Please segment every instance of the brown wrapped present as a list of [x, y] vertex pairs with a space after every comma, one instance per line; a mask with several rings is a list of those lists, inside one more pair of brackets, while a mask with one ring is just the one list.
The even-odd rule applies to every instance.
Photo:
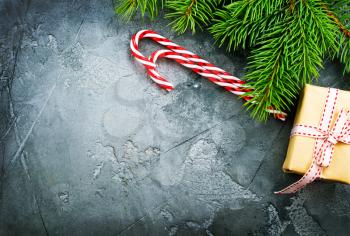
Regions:
[[348, 111], [350, 108], [350, 92], [336, 89], [325, 88], [311, 85], [306, 85], [303, 92], [297, 111], [286, 157], [283, 167], [283, 171], [290, 173], [295, 173], [303, 175], [302, 179], [278, 193], [291, 193], [295, 192], [307, 184], [318, 178], [346, 183], [350, 184], [350, 114]]

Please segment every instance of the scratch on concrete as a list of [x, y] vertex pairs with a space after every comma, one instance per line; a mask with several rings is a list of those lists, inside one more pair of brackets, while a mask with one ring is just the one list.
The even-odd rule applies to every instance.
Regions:
[[77, 32], [75, 36], [74, 42], [77, 42], [79, 36], [84, 22], [86, 20], [84, 19], [83, 19], [80, 24]]
[[1, 138], [0, 139], [0, 143], [4, 141], [6, 137], [14, 126], [18, 119], [18, 117], [15, 117], [15, 119], [14, 117], [10, 123], [9, 127], [8, 128]]
[[37, 207], [40, 218], [41, 221], [45, 232], [47, 236], [49, 236], [49, 233], [44, 220], [42, 213], [41, 208], [37, 201], [37, 198], [35, 194], [33, 194], [34, 196], [34, 202]]
[[[49, 100], [56, 86], [56, 81], [50, 92], [48, 96], [37, 117], [30, 128], [25, 138], [21, 143], [20, 138], [18, 131], [16, 120], [18, 119], [14, 118], [14, 128], [16, 141], [19, 146], [19, 147], [16, 152], [9, 165], [11, 166], [18, 157], [19, 156], [20, 156], [21, 164], [29, 181], [30, 185], [32, 185], [31, 177], [25, 160], [26, 158], [25, 154], [23, 153], [23, 149], [36, 123], [39, 119]], [[48, 230], [45, 223], [40, 206], [38, 203], [36, 194], [34, 193], [33, 192], [33, 196], [34, 204], [36, 205], [41, 222], [46, 235], [49, 236]], [[9, 101], [10, 113], [11, 117], [15, 117], [12, 99], [9, 86], [7, 86], [9, 97]]]
[[47, 97], [38, 114], [36, 118], [33, 122], [26, 135], [20, 144], [17, 150], [10, 163], [13, 164], [21, 153], [22, 153], [23, 149], [29, 138], [36, 124], [39, 120], [48, 103], [48, 102], [52, 95], [54, 90], [56, 87], [57, 83], [55, 81], [55, 83], [52, 87]]
[[201, 135], [216, 127], [229, 120], [233, 118], [236, 115], [233, 115], [228, 118], [222, 121], [217, 123], [210, 127], [194, 135], [189, 138], [185, 139], [187, 140], [182, 141], [174, 146], [170, 148], [163, 153], [164, 154], [176, 148], [177, 148]]
[[[33, 197], [34, 203], [36, 206], [38, 210], [38, 212], [42, 225], [47, 236], [49, 236], [48, 230], [45, 223], [44, 218], [43, 218], [41, 209], [38, 203], [37, 198], [35, 193], [33, 193]], [[25, 159], [26, 157], [24, 153], [22, 151], [19, 155], [21, 156], [21, 164], [29, 181], [29, 184], [32, 185], [31, 178]], [[18, 121], [14, 118], [15, 119], [14, 124], [14, 129], [16, 141], [19, 146], [22, 146], [19, 144], [24, 142], [20, 142], [20, 138], [18, 132], [17, 124], [16, 121]], [[10, 111], [10, 113], [11, 117], [15, 117], [13, 106], [13, 104], [10, 91], [9, 92], [9, 87], [7, 87], [9, 95]], [[4, 173], [4, 169], [3, 167], [3, 171]], [[11, 161], [10, 165], [12, 163]]]
[[85, 20], [86, 19], [83, 19], [80, 24], [74, 39], [71, 45], [67, 46], [61, 53], [62, 54], [66, 52], [66, 51], [70, 49], [76, 44], [78, 39], [81, 32], [82, 27]]
[[174, 146], [165, 151], [164, 154], [172, 150], [177, 148], [177, 147], [181, 146], [186, 143], [192, 140], [202, 134], [207, 132], [208, 131], [212, 128], [214, 127], [209, 127], [211, 128], [208, 128], [202, 131], [187, 139], [183, 141], [182, 141]]
[[148, 211], [147, 211], [148, 213], [144, 214], [144, 215], [137, 219], [132, 223], [120, 231], [117, 235], [121, 235], [128, 231], [130, 229], [134, 226], [139, 222], [141, 221], [151, 212], [155, 211], [155, 210], [164, 208], [171, 199], [175, 198], [175, 196], [172, 196], [168, 198], [162, 205], [158, 205], [154, 207]]
[[[48, 102], [51, 97], [56, 86], [56, 82], [55, 82], [47, 97], [36, 118], [32, 124], [24, 139], [21, 141], [18, 133], [17, 122], [16, 124], [17, 119], [13, 118], [15, 119], [13, 126], [14, 124], [14, 129], [15, 133], [16, 141], [19, 146], [9, 165], [10, 165], [7, 169], [12, 166], [12, 165], [20, 155], [21, 159], [21, 164], [29, 181], [30, 185], [32, 185], [31, 178], [25, 159], [26, 158], [23, 152], [23, 149], [31, 134], [35, 125], [38, 121]], [[34, 203], [37, 207], [39, 216], [44, 230], [47, 236], [48, 235], [49, 235], [42, 213], [41, 209], [38, 203], [36, 194], [34, 192], [33, 195]], [[14, 111], [13, 104], [9, 87], [8, 86], [8, 91], [10, 99], [10, 113], [11, 117], [15, 117]]]
[[[260, 163], [253, 176], [250, 182], [249, 183], [247, 188], [249, 189], [249, 188], [255, 179], [258, 173], [265, 162], [266, 158], [266, 155], [271, 155], [271, 153], [267, 153], [263, 158]], [[278, 132], [277, 133], [276, 137], [274, 139], [271, 143], [270, 149], [273, 146], [276, 140], [277, 139], [285, 126], [281, 126]]]
[[[110, 58], [106, 56], [103, 56], [94, 52], [95, 51], [87, 50], [86, 51], [87, 53], [93, 56], [101, 58], [106, 60], [111, 63], [111, 64], [119, 67], [121, 65], [117, 63]], [[132, 75], [135, 73], [131, 73], [124, 75], [120, 76], [120, 78], [124, 78]], [[128, 70], [122, 67], [120, 68], [123, 69]]]

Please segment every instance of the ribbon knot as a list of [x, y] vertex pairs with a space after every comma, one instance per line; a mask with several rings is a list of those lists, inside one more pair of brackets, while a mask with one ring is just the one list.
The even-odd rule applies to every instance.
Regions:
[[318, 165], [324, 167], [328, 167], [330, 164], [334, 151], [335, 144], [337, 144], [339, 140], [339, 138], [335, 137], [334, 134], [330, 133], [322, 140], [320, 139], [323, 142], [321, 146], [317, 151], [316, 149], [316, 156], [314, 153], [314, 158], [316, 158], [317, 164]]
[[326, 168], [330, 165], [334, 152], [335, 145], [339, 142], [350, 144], [350, 112], [342, 108], [335, 120], [333, 127], [331, 129], [331, 125], [335, 111], [339, 90], [335, 89], [329, 88], [327, 97], [319, 125], [315, 126], [302, 124], [298, 124], [294, 126], [291, 132], [291, 136], [295, 135], [315, 138], [315, 142], [313, 154], [313, 161], [309, 168], [301, 179], [288, 187], [276, 193], [279, 194], [293, 193], [297, 191], [308, 184], [321, 177], [323, 168]]
[[330, 133], [327, 137], [327, 141], [332, 144], [335, 145], [338, 141], [338, 139], [333, 135], [335, 134]]

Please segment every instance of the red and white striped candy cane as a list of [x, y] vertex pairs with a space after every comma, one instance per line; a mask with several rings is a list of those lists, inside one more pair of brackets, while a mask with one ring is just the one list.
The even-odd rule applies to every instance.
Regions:
[[[179, 56], [188, 61], [179, 61], [180, 64], [190, 67], [191, 63], [194, 67], [196, 65], [200, 67], [198, 68], [191, 67], [195, 70], [202, 70], [202, 76], [206, 77], [218, 75], [215, 79], [225, 81], [226, 80], [237, 85], [237, 87], [241, 87], [245, 82], [233, 76], [221, 69], [217, 67], [205, 60], [201, 58], [197, 55], [172, 42], [168, 39], [150, 30], [143, 30], [135, 34], [132, 39], [130, 45], [132, 52], [136, 59], [142, 63], [147, 69], [155, 71], [156, 65], [147, 58], [141, 54], [138, 48], [138, 44], [140, 39], [145, 38], [150, 38], [155, 41], [171, 50], [173, 54], [168, 56], [169, 58]], [[166, 80], [162, 80], [165, 78], [162, 76], [158, 76], [162, 78], [161, 81], [155, 79], [155, 81], [160, 87], [164, 88], [169, 91], [173, 90], [173, 85]], [[158, 56], [165, 55], [161, 53], [156, 55]], [[150, 78], [154, 79], [155, 75]], [[240, 93], [236, 95], [242, 95]], [[163, 51], [165, 53], [167, 52]]]
[[[252, 98], [249, 96], [242, 96], [250, 90], [245, 87], [245, 82], [232, 75], [220, 68], [201, 58], [197, 55], [174, 43], [168, 39], [151, 30], [141, 30], [133, 36], [130, 45], [132, 53], [136, 60], [137, 60], [144, 65], [151, 79], [162, 88], [171, 91], [175, 87], [156, 71], [156, 60], [159, 58], [164, 57], [175, 60], [182, 65], [205, 77], [212, 82], [223, 87], [230, 92], [240, 96], [247, 101]], [[139, 50], [138, 45], [139, 41], [144, 38], [149, 38], [158, 43], [166, 47], [171, 50], [160, 50], [156, 51], [148, 58], [143, 55]], [[271, 108], [266, 111], [272, 114], [277, 118], [284, 121], [286, 117], [286, 113]]]
[[[149, 59], [152, 63], [156, 63], [157, 59], [164, 57], [175, 60], [180, 64], [186, 67], [191, 69], [195, 72], [205, 77], [212, 82], [218, 85], [223, 87], [227, 90], [237, 95], [242, 95], [249, 91], [244, 86], [240, 81], [237, 84], [237, 78], [233, 77], [231, 80], [227, 75], [227, 79], [223, 79], [221, 76], [216, 73], [212, 73], [208, 70], [208, 66], [201, 66], [192, 62], [187, 58], [175, 52], [168, 50], [158, 50], [151, 54]], [[148, 70], [152, 78], [165, 78], [157, 72], [155, 67], [150, 67]], [[219, 72], [226, 73], [221, 68], [212, 67], [215, 72]], [[247, 96], [242, 98], [248, 100], [252, 98]]]

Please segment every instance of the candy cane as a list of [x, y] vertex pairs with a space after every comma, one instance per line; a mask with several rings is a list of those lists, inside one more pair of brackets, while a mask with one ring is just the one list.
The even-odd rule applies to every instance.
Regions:
[[[139, 50], [138, 47], [139, 40], [143, 38], [150, 38], [155, 41], [162, 45], [163, 45], [172, 51], [178, 53], [175, 55], [182, 55], [190, 61], [199, 65], [203, 65], [207, 69], [211, 70], [212, 73], [209, 72], [208, 74], [217, 74], [224, 79], [234, 81], [239, 86], [245, 83], [245, 82], [233, 76], [221, 69], [217, 67], [205, 60], [201, 58], [197, 55], [172, 42], [168, 39], [150, 30], [143, 30], [135, 34], [130, 42], [130, 46], [133, 54], [135, 58], [143, 64], [147, 69], [151, 68], [155, 68], [155, 63], [150, 63], [149, 59], [142, 55]], [[174, 88], [168, 81], [165, 81], [169, 83], [169, 88], [164, 88], [170, 91]], [[157, 84], [162, 87], [163, 83]]]
[[[195, 72], [205, 77], [212, 82], [218, 85], [223, 87], [227, 90], [237, 95], [242, 95], [249, 91], [248, 89], [243, 87], [242, 83], [236, 83], [237, 79], [228, 79], [230, 78], [224, 79], [217, 74], [213, 74], [206, 68], [210, 68], [207, 66], [201, 66], [192, 62], [187, 58], [178, 54], [178, 53], [168, 50], [160, 50], [153, 52], [149, 59], [151, 62], [155, 64], [158, 58], [164, 57], [175, 60], [180, 64], [186, 67], [191, 69]], [[157, 72], [155, 67], [151, 67], [147, 70], [152, 78], [157, 77], [155, 78], [164, 77]], [[219, 68], [213, 70], [220, 72], [225, 72]], [[245, 96], [244, 99], [248, 100], [252, 97]]]
[[[144, 65], [151, 79], [162, 88], [171, 91], [175, 87], [156, 71], [156, 60], [159, 58], [164, 57], [175, 60], [182, 65], [205, 77], [212, 82], [223, 87], [230, 92], [237, 95], [242, 96], [243, 99], [247, 101], [253, 97], [247, 96], [243, 95], [251, 90], [245, 86], [245, 82], [232, 75], [220, 68], [201, 58], [197, 55], [174, 43], [168, 39], [151, 30], [141, 30], [133, 36], [130, 45], [131, 50], [133, 55], [140, 63]], [[139, 51], [138, 44], [142, 38], [149, 38], [166, 47], [171, 50], [161, 50], [155, 51], [148, 59]], [[271, 107], [266, 111], [272, 114], [277, 118], [281, 120], [285, 120], [287, 114], [283, 112], [276, 110]]]

